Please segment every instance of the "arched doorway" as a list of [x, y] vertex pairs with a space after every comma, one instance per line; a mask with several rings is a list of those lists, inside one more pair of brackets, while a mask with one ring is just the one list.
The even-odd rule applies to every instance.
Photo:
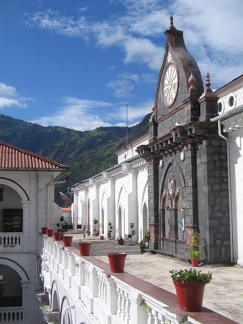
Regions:
[[0, 265], [0, 307], [6, 307], [23, 306], [22, 303], [22, 287], [21, 278], [19, 274], [13, 269], [9, 266], [1, 264]]

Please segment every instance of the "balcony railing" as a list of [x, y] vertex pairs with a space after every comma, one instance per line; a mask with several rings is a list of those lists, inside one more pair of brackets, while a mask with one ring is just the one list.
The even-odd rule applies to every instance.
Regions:
[[4, 232], [0, 233], [0, 249], [1, 251], [10, 250], [21, 250], [22, 242], [22, 238], [23, 234], [22, 233], [6, 232], [2, 233]]
[[24, 312], [22, 307], [12, 307], [2, 308], [1, 306], [0, 311], [0, 324], [1, 322], [8, 323], [16, 323], [14, 322], [20, 323], [24, 323], [24, 319], [23, 316]]
[[167, 291], [131, 275], [127, 273], [121, 273], [111, 274], [107, 263], [95, 257], [80, 257], [78, 249], [74, 247], [64, 248], [62, 242], [56, 242], [51, 238], [44, 236], [42, 275], [45, 291], [49, 293], [49, 299], [51, 302], [50, 309], [60, 312], [61, 323], [66, 323], [65, 319], [68, 317], [70, 321], [67, 323], [106, 323], [113, 324], [124, 323], [128, 324], [137, 323], [141, 324], [202, 323], [211, 322], [216, 318], [220, 321], [220, 315], [213, 312], [208, 312], [202, 313], [203, 319], [201, 323], [199, 317], [197, 312], [194, 317], [193, 313], [187, 314], [179, 310], [176, 297], [175, 295]]

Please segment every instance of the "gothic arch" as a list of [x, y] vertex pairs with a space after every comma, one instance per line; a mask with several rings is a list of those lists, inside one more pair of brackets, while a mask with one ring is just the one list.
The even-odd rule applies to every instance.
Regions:
[[[171, 167], [174, 167], [181, 184], [180, 189], [181, 190], [180, 192], [184, 197], [185, 187], [185, 179], [179, 164], [172, 158], [168, 161], [167, 167], [166, 165], [162, 181], [161, 182], [161, 186], [160, 205], [162, 209], [162, 203], [164, 195], [168, 193], [165, 188], [165, 182], [168, 174]], [[174, 200], [173, 202], [171, 201], [171, 208], [174, 204]], [[178, 190], [178, 188], [175, 189]]]
[[125, 227], [127, 223], [128, 226], [127, 212], [128, 214], [127, 207], [127, 191], [124, 185], [121, 185], [118, 196], [117, 203], [116, 214], [117, 212], [117, 231], [116, 235], [125, 237], [125, 233], [126, 229]]
[[104, 226], [107, 221], [107, 211], [108, 207], [107, 204], [107, 200], [108, 194], [106, 189], [103, 189], [101, 196], [100, 207], [100, 218], [99, 222], [100, 230], [99, 228], [100, 233], [104, 234], [105, 226]]
[[144, 238], [144, 237], [146, 233], [149, 229], [149, 219], [148, 200], [148, 181], [146, 181], [146, 182], [143, 189], [141, 202], [140, 209], [141, 224], [140, 225], [140, 239]]
[[184, 239], [184, 204], [185, 182], [184, 176], [181, 169], [179, 164], [171, 157], [168, 162], [166, 166], [163, 174], [163, 178], [161, 182], [160, 207], [160, 233], [161, 237], [176, 239]]

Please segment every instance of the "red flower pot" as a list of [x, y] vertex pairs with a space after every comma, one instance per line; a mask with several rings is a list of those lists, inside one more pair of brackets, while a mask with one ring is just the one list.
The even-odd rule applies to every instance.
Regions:
[[53, 232], [54, 240], [56, 241], [60, 241], [62, 237], [62, 233], [60, 232]]
[[179, 308], [184, 311], [193, 312], [200, 312], [202, 308], [203, 297], [205, 284], [200, 283], [202, 282], [194, 281], [196, 282], [180, 283], [179, 281], [173, 280], [174, 285], [175, 285], [177, 297], [178, 299]]
[[78, 245], [81, 257], [82, 256], [90, 256], [90, 252], [92, 243], [90, 242], [80, 242], [82, 243], [78, 243]]
[[119, 245], [123, 245], [124, 243], [124, 239], [118, 239], [118, 243]]
[[47, 234], [47, 227], [42, 227], [41, 230], [42, 230], [42, 234]]
[[53, 229], [47, 229], [47, 235], [48, 237], [52, 237], [53, 233]]
[[73, 244], [72, 243], [73, 236], [63, 236], [62, 240], [63, 238], [63, 243], [65, 247], [69, 247]]
[[198, 259], [191, 259], [191, 265], [194, 267], [198, 267], [199, 261]]
[[109, 253], [108, 256], [110, 268], [110, 271], [113, 273], [123, 273], [124, 271], [125, 263], [125, 259], [127, 255], [126, 253]]
[[100, 240], [104, 240], [104, 236], [102, 234], [100, 237]]

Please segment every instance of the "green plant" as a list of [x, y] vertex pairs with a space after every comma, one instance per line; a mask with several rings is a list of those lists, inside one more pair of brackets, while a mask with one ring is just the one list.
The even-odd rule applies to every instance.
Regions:
[[139, 247], [144, 248], [146, 247], [146, 243], [145, 240], [141, 240], [139, 243]]
[[198, 250], [194, 250], [194, 249], [190, 251], [189, 251], [188, 255], [190, 259], [198, 259], [199, 261], [200, 257], [200, 252]]
[[150, 238], [150, 230], [148, 230], [145, 234], [144, 240], [147, 242], [149, 242]]
[[191, 246], [194, 248], [192, 249], [198, 250], [199, 248], [199, 233], [197, 232], [195, 232], [192, 237], [192, 241]]
[[149, 307], [144, 299], [142, 299], [140, 304], [140, 308], [141, 307], [145, 310], [147, 311], [149, 308]]
[[191, 245], [193, 249], [190, 251], [189, 251], [188, 255], [190, 259], [198, 259], [198, 260], [200, 259], [199, 244], [199, 233], [197, 232], [195, 232], [192, 237], [192, 241]]
[[180, 282], [181, 283], [187, 283], [195, 281], [200, 282], [204, 284], [206, 284], [210, 282], [212, 278], [212, 274], [211, 272], [205, 273], [203, 273], [194, 269], [185, 269], [181, 270], [173, 270], [169, 271], [172, 279]]
[[109, 222], [108, 225], [109, 226], [108, 233], [108, 237], [111, 237], [111, 235], [113, 227], [111, 222]]
[[97, 225], [98, 223], [98, 219], [94, 218], [93, 221], [94, 225]]

